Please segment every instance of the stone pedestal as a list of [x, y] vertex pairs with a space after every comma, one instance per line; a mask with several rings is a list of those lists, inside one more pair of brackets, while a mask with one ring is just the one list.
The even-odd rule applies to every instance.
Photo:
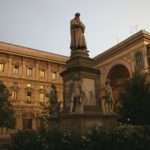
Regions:
[[[95, 112], [100, 111], [100, 105], [98, 99], [98, 83], [100, 72], [99, 70], [93, 67], [93, 59], [89, 58], [88, 51], [85, 49], [76, 49], [78, 50], [73, 50], [72, 49], [70, 58], [67, 62], [67, 69], [62, 72], [61, 75], [63, 77], [64, 87], [64, 111], [67, 112], [69, 111], [70, 103], [70, 96], [69, 98], [70, 90], [70, 86], [73, 81], [73, 75], [76, 74], [79, 76], [82, 85], [83, 97], [83, 102], [81, 107], [83, 107], [83, 111], [74, 111], [76, 114], [77, 112], [83, 114], [87, 112], [89, 112], [89, 113], [94, 111]], [[78, 105], [77, 107], [79, 107]]]
[[98, 128], [100, 127], [111, 128], [115, 127], [117, 124], [117, 117], [114, 115], [103, 116], [98, 113], [86, 113], [82, 114], [74, 113], [63, 113], [60, 118], [62, 118], [58, 121], [57, 119], [51, 119], [49, 122], [49, 128], [52, 128], [57, 126], [61, 129], [67, 129], [75, 131], [84, 135], [85, 134], [87, 134], [93, 127]]
[[[59, 127], [63, 127], [71, 129], [71, 128], [75, 128], [82, 133], [87, 133], [90, 127], [97, 127], [104, 126], [110, 128], [110, 127], [114, 127], [117, 123], [116, 116], [114, 115], [105, 116], [102, 114], [101, 105], [98, 95], [99, 81], [100, 71], [97, 69], [93, 67], [93, 59], [89, 58], [88, 51], [84, 49], [76, 49], [78, 50], [73, 50], [72, 49], [70, 58], [67, 63], [67, 69], [62, 72], [61, 75], [63, 77], [64, 87], [64, 111], [65, 112], [61, 113], [60, 120], [62, 121], [58, 122]], [[74, 82], [73, 77], [76, 73], [79, 77], [80, 81], [82, 85], [83, 100], [82, 104], [74, 104], [77, 108], [72, 110], [74, 111], [73, 112], [69, 112], [71, 99], [70, 96], [70, 84]], [[51, 121], [51, 125], [57, 123], [52, 123]]]

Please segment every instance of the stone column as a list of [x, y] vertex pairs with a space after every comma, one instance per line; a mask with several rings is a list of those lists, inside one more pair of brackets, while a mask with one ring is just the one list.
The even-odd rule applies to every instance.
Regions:
[[22, 112], [20, 112], [19, 117], [19, 127], [18, 125], [19, 129], [23, 129], [23, 123]]
[[131, 60], [130, 62], [131, 70], [131, 74], [135, 72], [135, 63], [134, 59], [135, 61], [134, 54], [133, 52], [130, 54], [132, 62]]
[[35, 79], [38, 80], [39, 78], [39, 64], [38, 60], [36, 60], [35, 71]]
[[143, 55], [144, 63], [144, 67], [145, 71], [148, 71], [149, 66], [148, 65], [147, 52], [147, 48], [148, 47], [144, 46], [143, 51]]
[[52, 81], [51, 80], [51, 73], [50, 69], [51, 67], [49, 63], [48, 62], [47, 74], [48, 74], [47, 79], [48, 82]]
[[25, 78], [26, 76], [26, 59], [27, 58], [23, 57], [23, 61], [22, 70], [22, 77]]
[[18, 94], [18, 98], [20, 102], [20, 103], [24, 103], [26, 99], [24, 88], [24, 86], [22, 86], [26, 83], [20, 83], [19, 86], [20, 84], [19, 88], [20, 88], [18, 92], [20, 92]]
[[38, 89], [40, 88], [39, 85], [36, 84], [34, 90], [32, 91], [34, 95], [34, 103], [37, 104], [39, 99], [39, 94]]
[[37, 128], [36, 123], [36, 114], [35, 112], [34, 117], [32, 120], [32, 129], [36, 129]]
[[16, 118], [16, 129], [21, 129], [19, 128], [20, 126], [20, 112], [18, 111], [17, 110], [15, 114]]
[[8, 70], [7, 73], [8, 71], [8, 76], [11, 76], [12, 72], [12, 55], [9, 54], [8, 65]]

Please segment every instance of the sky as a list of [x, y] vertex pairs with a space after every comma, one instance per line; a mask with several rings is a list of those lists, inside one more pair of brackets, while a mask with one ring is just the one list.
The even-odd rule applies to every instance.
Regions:
[[0, 0], [0, 41], [40, 50], [67, 56], [70, 56], [70, 20], [73, 19], [76, 12], [80, 12], [81, 16], [80, 17], [81, 21], [86, 25], [85, 36], [87, 45], [89, 52], [90, 57], [93, 57], [103, 52], [127, 38], [140, 30], [145, 30], [150, 33], [150, 0]]

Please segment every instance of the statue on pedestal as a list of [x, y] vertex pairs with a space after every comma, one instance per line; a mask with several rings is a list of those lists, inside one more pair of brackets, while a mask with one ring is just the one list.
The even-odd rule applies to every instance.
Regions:
[[71, 42], [70, 46], [71, 50], [82, 49], [87, 49], [86, 41], [84, 36], [85, 28], [84, 24], [80, 21], [80, 13], [76, 13], [75, 16], [75, 18], [71, 20], [70, 24], [71, 36]]
[[57, 111], [58, 99], [56, 87], [53, 83], [51, 86], [52, 89], [51, 89], [49, 98], [50, 102], [50, 114], [52, 114], [56, 112]]
[[70, 101], [70, 111], [68, 112], [78, 112], [82, 113], [83, 111], [83, 106], [82, 108], [83, 104], [82, 89], [81, 81], [80, 80], [78, 74], [74, 74], [73, 79], [73, 81], [71, 85], [70, 86], [71, 92], [70, 90], [71, 94], [70, 92], [71, 96]]
[[109, 107], [107, 108], [109, 108], [109, 112], [113, 112], [114, 102], [113, 98], [113, 94], [112, 89], [110, 85], [110, 81], [108, 78], [105, 83], [105, 90], [106, 96], [105, 103], [107, 103]]

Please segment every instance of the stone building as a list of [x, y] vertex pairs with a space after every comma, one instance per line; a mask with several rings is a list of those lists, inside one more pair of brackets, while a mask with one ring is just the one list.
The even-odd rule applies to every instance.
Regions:
[[63, 71], [66, 66], [65, 62], [69, 59], [65, 56], [63, 56], [42, 51], [32, 49], [6, 43], [0, 42], [0, 81], [4, 83], [8, 87], [11, 94], [10, 98], [14, 108], [16, 117], [16, 129], [30, 128], [37, 129], [40, 125], [37, 120], [38, 113], [41, 113], [41, 107], [40, 103], [44, 103], [49, 100], [45, 95], [45, 93], [49, 93], [51, 89], [51, 84], [53, 83], [56, 85], [58, 94], [58, 100], [61, 104], [62, 108], [63, 94], [63, 86], [62, 79], [59, 73]]
[[[39, 103], [43, 103], [49, 99], [44, 96], [44, 94], [49, 92], [51, 87], [51, 83], [55, 83], [58, 93], [59, 101], [62, 102], [63, 100], [63, 82], [61, 76], [59, 75], [66, 67], [66, 63], [69, 58], [68, 57], [41, 51], [19, 46], [1, 42], [0, 45], [0, 81], [4, 83], [9, 89], [11, 93], [11, 100], [14, 107], [15, 113], [17, 120], [17, 124], [16, 129], [30, 128], [37, 129], [40, 125], [37, 120], [37, 116], [41, 111], [41, 107]], [[115, 109], [117, 109], [119, 102], [119, 93], [122, 89], [122, 86], [126, 79], [129, 79], [136, 70], [140, 70], [147, 73], [147, 79], [150, 80], [150, 33], [142, 30], [135, 34], [99, 55], [93, 58], [93, 64], [95, 68], [100, 70], [100, 75], [98, 81], [99, 88], [98, 91], [98, 98], [101, 105], [99, 109], [101, 114], [105, 115], [106, 111], [103, 106], [104, 105], [102, 97], [106, 94], [104, 89], [106, 80], [109, 79], [112, 87], [114, 97]]]
[[[114, 97], [114, 102], [115, 108], [116, 110], [119, 104], [119, 92], [122, 91], [122, 86], [125, 81], [131, 77], [133, 73], [137, 70], [139, 70], [146, 73], [147, 75], [148, 80], [150, 80], [150, 33], [149, 33], [145, 31], [141, 30], [128, 38], [109, 49], [101, 54], [97, 55], [99, 56], [94, 57], [94, 66], [99, 69], [100, 69], [101, 73], [100, 78], [99, 76], [100, 84], [99, 91], [99, 95], [103, 108], [103, 102], [102, 98], [105, 92], [104, 88], [105, 86], [105, 80], [110, 79]], [[105, 114], [104, 109], [103, 112]]]

